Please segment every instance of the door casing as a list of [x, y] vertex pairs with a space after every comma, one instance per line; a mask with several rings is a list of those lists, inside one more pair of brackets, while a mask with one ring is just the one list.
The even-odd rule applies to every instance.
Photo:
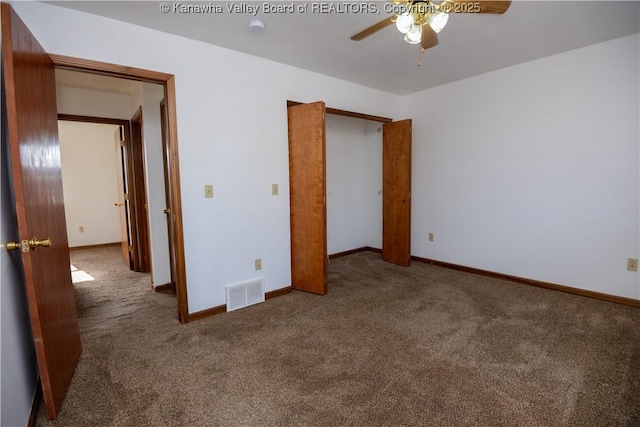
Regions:
[[185, 256], [181, 195], [177, 129], [176, 97], [175, 92], [175, 76], [170, 74], [121, 65], [55, 54], [48, 54], [56, 67], [89, 73], [93, 73], [157, 84], [164, 86], [167, 124], [168, 160], [170, 164], [169, 179], [171, 198], [171, 211], [170, 218], [173, 224], [173, 236], [175, 256], [176, 276], [176, 293], [178, 318], [181, 323], [187, 323], [189, 319]]

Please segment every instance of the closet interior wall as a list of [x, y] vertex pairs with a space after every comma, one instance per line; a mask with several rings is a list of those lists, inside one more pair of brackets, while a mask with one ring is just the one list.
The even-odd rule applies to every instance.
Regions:
[[326, 114], [326, 174], [327, 196], [327, 242], [329, 255], [364, 247], [382, 248], [382, 123], [342, 116]]

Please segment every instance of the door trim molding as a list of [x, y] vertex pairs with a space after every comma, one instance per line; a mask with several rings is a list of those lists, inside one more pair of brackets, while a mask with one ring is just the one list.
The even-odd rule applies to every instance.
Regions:
[[61, 68], [135, 80], [145, 82], [164, 85], [167, 114], [168, 139], [171, 165], [170, 172], [170, 188], [173, 206], [171, 206], [174, 217], [176, 268], [176, 293], [179, 322], [186, 324], [189, 320], [184, 238], [181, 195], [178, 147], [175, 76], [171, 74], [97, 61], [55, 54], [48, 54], [56, 67]]
[[[355, 112], [328, 107], [325, 106], [325, 113], [335, 115], [356, 118], [366, 120], [374, 121], [384, 123], [388, 123], [393, 122], [393, 119], [379, 116], [371, 115]], [[304, 103], [299, 102], [290, 100], [287, 100], [287, 107], [299, 105]]]
[[106, 118], [102, 117], [87, 116], [58, 113], [58, 121], [68, 121], [88, 123], [103, 124], [110, 124], [124, 126], [126, 127], [129, 126], [129, 121], [125, 119]]

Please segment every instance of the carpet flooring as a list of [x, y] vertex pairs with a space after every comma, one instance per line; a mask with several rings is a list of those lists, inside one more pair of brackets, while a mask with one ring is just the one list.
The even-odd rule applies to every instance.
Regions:
[[640, 309], [473, 275], [419, 263], [405, 269], [382, 262], [379, 254], [364, 252], [333, 260], [329, 268], [329, 293], [322, 297], [296, 291], [258, 305], [183, 325], [177, 322], [175, 296], [151, 291], [149, 276], [127, 271], [116, 247], [71, 252], [73, 264], [97, 280], [76, 284], [83, 353], [59, 418], [50, 422], [41, 406], [37, 426], [535, 426], [640, 426]]

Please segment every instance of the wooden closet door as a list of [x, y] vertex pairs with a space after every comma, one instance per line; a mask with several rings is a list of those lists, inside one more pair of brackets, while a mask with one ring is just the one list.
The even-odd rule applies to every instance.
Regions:
[[384, 261], [403, 266], [410, 266], [411, 201], [412, 125], [411, 119], [384, 124], [383, 129], [383, 251], [382, 256]]
[[288, 107], [289, 160], [290, 176], [290, 211], [292, 288], [322, 295], [327, 293], [327, 236], [326, 213], [326, 173], [325, 104], [321, 101], [310, 104], [302, 104]]

